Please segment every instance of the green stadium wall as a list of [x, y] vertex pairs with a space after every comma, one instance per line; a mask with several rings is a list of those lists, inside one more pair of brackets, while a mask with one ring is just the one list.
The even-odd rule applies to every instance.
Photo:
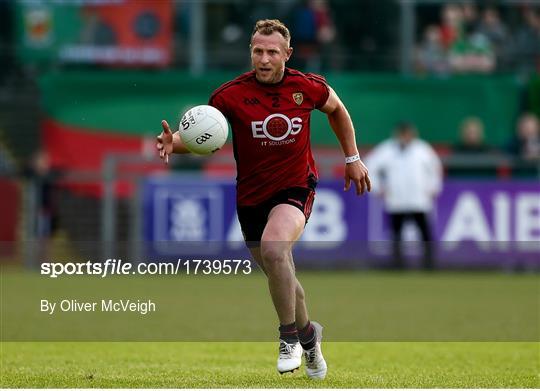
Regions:
[[[514, 77], [502, 76], [435, 78], [405, 78], [398, 75], [374, 74], [333, 74], [328, 76], [328, 81], [338, 93], [348, 108], [356, 126], [358, 142], [362, 145], [372, 145], [388, 137], [395, 123], [400, 120], [412, 121], [417, 124], [422, 137], [436, 144], [451, 144], [456, 141], [460, 122], [466, 117], [472, 115], [480, 117], [486, 123], [486, 139], [495, 146], [503, 146], [511, 136], [519, 107], [520, 94], [524, 89]], [[236, 75], [224, 73], [212, 73], [199, 77], [193, 77], [184, 72], [114, 71], [67, 71], [45, 74], [40, 80], [43, 108], [48, 122], [62, 127], [63, 131], [80, 130], [100, 137], [128, 135], [138, 137], [154, 137], [160, 130], [160, 121], [164, 118], [177, 125], [180, 114], [190, 106], [206, 103], [212, 91]], [[323, 113], [314, 112], [312, 124], [312, 139], [315, 145], [332, 146], [338, 144], [328, 125]]]

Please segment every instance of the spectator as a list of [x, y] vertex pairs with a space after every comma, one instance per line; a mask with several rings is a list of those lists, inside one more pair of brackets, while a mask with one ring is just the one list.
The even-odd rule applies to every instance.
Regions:
[[395, 137], [378, 145], [367, 157], [367, 165], [372, 175], [372, 183], [374, 191], [383, 198], [386, 210], [389, 215], [391, 224], [393, 244], [393, 267], [402, 269], [404, 265], [401, 247], [402, 235], [402, 227], [406, 221], [413, 221], [420, 230], [423, 243], [423, 268], [432, 269], [434, 265], [432, 246], [432, 236], [429, 221], [429, 213], [432, 211], [434, 200], [441, 190], [441, 163], [437, 155], [428, 143], [417, 138], [417, 131], [413, 124], [407, 123], [401, 123], [396, 126]]
[[442, 10], [442, 20], [441, 29], [442, 41], [445, 48], [448, 49], [453, 45], [456, 40], [458, 40], [462, 33], [463, 25], [463, 13], [462, 9], [458, 5], [452, 4], [446, 4]]
[[51, 168], [49, 154], [43, 149], [39, 149], [34, 155], [29, 163], [24, 169], [24, 173], [33, 183], [35, 187], [35, 202], [37, 206], [37, 214], [35, 224], [34, 233], [38, 239], [47, 239], [52, 237], [56, 231], [58, 224], [58, 219], [57, 190], [56, 182], [61, 173]]
[[484, 138], [484, 124], [478, 117], [467, 117], [462, 123], [460, 129], [460, 141], [453, 147], [453, 152], [459, 154], [472, 154], [493, 152], [492, 148], [485, 143]]
[[318, 53], [320, 53], [319, 68], [318, 70], [326, 69], [333, 61], [333, 50], [335, 46], [334, 43], [336, 36], [336, 30], [330, 10], [329, 6], [326, 0], [311, 0], [310, 4], [314, 12], [317, 31], [317, 41], [319, 48]]
[[309, 0], [302, 3], [293, 13], [292, 36], [295, 37], [293, 44], [297, 51], [297, 56], [295, 61], [299, 62], [296, 66], [307, 71], [317, 72], [321, 71], [323, 59], [321, 55], [327, 53], [330, 48], [330, 44], [334, 41], [336, 32], [327, 2], [324, 0]]
[[443, 44], [441, 32], [439, 27], [435, 25], [429, 25], [424, 32], [424, 37], [423, 41], [418, 49], [417, 58], [417, 64], [419, 69], [425, 72], [439, 74], [444, 74], [448, 72], [449, 66], [447, 58], [447, 54]]
[[35, 217], [30, 228], [33, 241], [28, 244], [29, 255], [35, 260], [42, 261], [49, 258], [52, 249], [53, 239], [58, 231], [59, 213], [60, 211], [58, 201], [59, 193], [57, 183], [61, 173], [55, 170], [51, 166], [50, 157], [46, 150], [42, 149], [38, 149], [27, 163], [23, 169], [23, 175], [27, 177], [30, 191], [32, 198], [31, 202], [34, 206]]
[[336, 33], [333, 21], [331, 16], [330, 11], [328, 4], [326, 0], [311, 0], [310, 4], [314, 12], [317, 30], [317, 39], [320, 44], [324, 45], [332, 43], [335, 39]]
[[446, 174], [452, 177], [469, 178], [489, 177], [497, 174], [494, 167], [496, 157], [494, 149], [485, 143], [484, 136], [484, 125], [480, 119], [476, 117], [468, 117], [463, 120], [460, 127], [459, 141], [454, 146], [452, 150], [452, 154], [446, 162]]
[[477, 6], [473, 1], [464, 3], [462, 8], [463, 12], [463, 28], [467, 31], [477, 31], [479, 23], [478, 12]]
[[503, 59], [505, 59], [509, 45], [509, 35], [507, 27], [501, 20], [498, 10], [492, 7], [487, 7], [482, 14], [482, 18], [477, 32], [488, 38], [492, 47], [498, 63]]
[[539, 11], [531, 8], [526, 8], [523, 13], [523, 18], [524, 22], [514, 35], [513, 40], [513, 46], [515, 50], [514, 57], [517, 62], [518, 69], [523, 73], [528, 74], [535, 71], [540, 73], [540, 16]]
[[494, 52], [491, 44], [488, 38], [482, 32], [467, 31], [459, 39], [455, 41], [450, 50], [449, 61], [451, 69], [457, 72], [464, 73], [470, 72], [485, 73], [492, 72], [495, 68], [496, 61]]
[[525, 113], [520, 116], [517, 123], [515, 139], [510, 144], [509, 149], [511, 153], [520, 158], [527, 161], [536, 161], [540, 159], [540, 122], [537, 116], [531, 113]]
[[16, 170], [16, 168], [13, 160], [9, 153], [4, 145], [0, 142], [0, 175], [5, 174], [14, 174]]
[[317, 30], [314, 10], [309, 5], [309, 1], [305, 1], [293, 11], [292, 22], [292, 29], [291, 33], [294, 38], [293, 45], [296, 51], [296, 59], [292, 61], [299, 63], [295, 66], [304, 69], [308, 69], [308, 64], [312, 63], [314, 58], [317, 56]]

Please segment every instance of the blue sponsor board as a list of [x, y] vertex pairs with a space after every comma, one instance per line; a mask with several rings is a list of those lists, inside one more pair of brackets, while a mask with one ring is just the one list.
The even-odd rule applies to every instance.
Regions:
[[144, 182], [143, 189], [143, 236], [146, 246], [147, 257], [151, 259], [157, 257], [180, 257], [213, 255], [218, 256], [225, 239], [226, 233], [232, 221], [236, 216], [233, 208], [235, 195], [234, 185], [229, 181], [205, 180], [197, 176], [182, 176], [153, 177]]
[[[236, 212], [236, 194], [235, 183], [229, 180], [210, 180], [197, 177], [183, 176], [152, 177], [145, 181], [143, 189], [144, 227], [144, 239], [146, 243], [147, 255], [153, 258], [161, 256], [186, 256], [194, 254], [221, 257], [232, 254], [247, 254]], [[297, 264], [334, 267], [336, 262], [349, 262], [367, 258], [358, 252], [366, 252], [367, 227], [365, 223], [368, 201], [366, 197], [358, 198], [353, 191], [343, 193], [343, 184], [337, 181], [319, 183], [310, 221], [295, 251]]]
[[[540, 193], [537, 184], [524, 182], [484, 182], [480, 183], [447, 181], [432, 216], [434, 235], [437, 241], [437, 264], [442, 267], [515, 267], [538, 268], [540, 256]], [[236, 213], [235, 200], [236, 196], [235, 183], [230, 180], [205, 179], [193, 176], [175, 175], [171, 176], [149, 178], [143, 186], [144, 236], [148, 257], [206, 257], [219, 259], [248, 257]], [[389, 242], [389, 227], [382, 202], [376, 195], [357, 197], [353, 190], [344, 193], [341, 180], [319, 182], [311, 217], [302, 238], [295, 248], [295, 263], [300, 266], [323, 268], [384, 266], [391, 263], [391, 246]], [[421, 247], [417, 241], [419, 236], [414, 226], [405, 226], [404, 238], [407, 242], [405, 249], [410, 265], [418, 265]]]

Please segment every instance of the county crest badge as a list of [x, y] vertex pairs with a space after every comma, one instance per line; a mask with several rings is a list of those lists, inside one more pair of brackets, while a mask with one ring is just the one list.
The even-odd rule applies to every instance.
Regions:
[[301, 92], [295, 92], [297, 93], [293, 93], [292, 96], [294, 100], [297, 105], [301, 105], [303, 101], [303, 93]]

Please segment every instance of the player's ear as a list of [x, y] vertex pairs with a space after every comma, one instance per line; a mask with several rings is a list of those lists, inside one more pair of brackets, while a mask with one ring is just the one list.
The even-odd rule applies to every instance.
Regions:
[[293, 48], [291, 47], [290, 46], [287, 50], [287, 56], [286, 60], [287, 62], [290, 58], [293, 52]]

